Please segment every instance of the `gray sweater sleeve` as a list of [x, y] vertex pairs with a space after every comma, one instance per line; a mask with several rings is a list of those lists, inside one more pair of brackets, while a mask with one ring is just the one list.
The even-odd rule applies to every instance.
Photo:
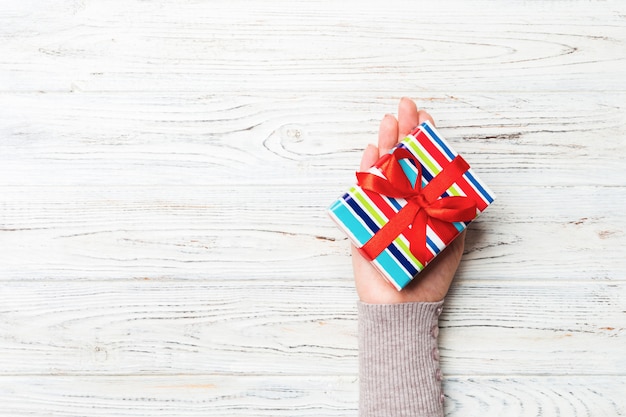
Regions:
[[434, 303], [411, 303], [378, 305], [359, 302], [359, 364], [360, 388], [359, 417], [443, 417], [443, 395], [441, 387], [441, 377], [437, 339], [439, 330], [438, 319], [442, 309], [443, 301]]

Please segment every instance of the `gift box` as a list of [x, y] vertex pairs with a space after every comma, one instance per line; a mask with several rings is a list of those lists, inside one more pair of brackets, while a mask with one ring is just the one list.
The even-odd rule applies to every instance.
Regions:
[[428, 121], [419, 126], [367, 171], [357, 173], [357, 184], [332, 204], [328, 210], [329, 215], [346, 234], [359, 250], [394, 287], [401, 290], [415, 277], [483, 211], [494, 201], [494, 195], [472, 170], [464, 159], [457, 154]]

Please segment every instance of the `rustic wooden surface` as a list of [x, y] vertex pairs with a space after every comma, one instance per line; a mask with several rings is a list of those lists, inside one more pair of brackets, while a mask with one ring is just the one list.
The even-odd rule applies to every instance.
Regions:
[[618, 1], [429, 2], [275, 1], [5, 0], [0, 13], [0, 416], [355, 416], [358, 398], [355, 300], [347, 241], [325, 215], [325, 207], [351, 183], [361, 150], [375, 138], [378, 120], [406, 95], [433, 113], [441, 130], [497, 194], [498, 200], [468, 231], [467, 251], [441, 322], [441, 351], [447, 416], [626, 416], [626, 4]]

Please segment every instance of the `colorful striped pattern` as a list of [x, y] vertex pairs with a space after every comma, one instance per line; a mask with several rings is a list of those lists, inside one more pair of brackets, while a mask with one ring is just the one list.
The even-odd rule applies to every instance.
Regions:
[[[404, 199], [395, 199], [380, 195], [355, 186], [333, 203], [329, 209], [329, 215], [348, 236], [356, 247], [361, 247], [407, 203]], [[447, 165], [457, 154], [429, 122], [425, 122], [399, 143], [397, 147], [404, 147], [414, 155], [421, 165], [423, 187]], [[399, 290], [406, 286], [424, 267], [410, 252], [408, 240], [402, 233], [372, 262], [385, 278]], [[473, 199], [477, 205], [477, 216], [494, 201], [494, 195], [482, 181], [470, 169], [441, 196], [466, 196]], [[427, 245], [432, 255], [427, 264], [467, 227], [468, 223], [459, 222], [436, 230], [427, 227]], [[417, 169], [407, 159], [400, 161], [407, 177], [414, 183], [417, 176]], [[381, 172], [375, 164], [369, 171], [382, 176]]]

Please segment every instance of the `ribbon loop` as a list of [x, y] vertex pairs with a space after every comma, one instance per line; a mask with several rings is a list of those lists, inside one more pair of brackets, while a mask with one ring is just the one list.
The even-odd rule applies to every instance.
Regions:
[[[422, 189], [422, 170], [421, 165], [414, 155], [405, 148], [396, 148], [393, 153], [385, 155], [377, 164], [385, 178], [369, 172], [357, 172], [357, 183], [363, 189], [394, 198], [404, 198], [407, 202], [360, 250], [370, 260], [374, 259], [402, 233], [409, 239], [411, 253], [424, 265], [432, 257], [427, 247], [426, 230], [427, 225], [442, 222], [450, 223], [462, 221], [472, 221], [476, 216], [476, 204], [471, 198], [459, 196], [439, 197], [470, 167], [459, 154], [436, 176]], [[409, 159], [417, 169], [417, 176], [414, 186], [408, 179], [400, 163], [401, 159]]]

